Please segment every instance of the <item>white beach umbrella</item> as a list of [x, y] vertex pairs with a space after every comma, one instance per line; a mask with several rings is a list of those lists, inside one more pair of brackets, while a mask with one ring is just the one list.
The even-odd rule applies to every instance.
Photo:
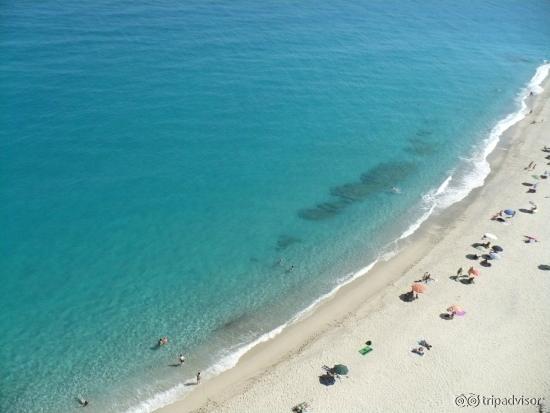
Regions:
[[486, 238], [496, 240], [498, 239], [497, 236], [491, 233], [485, 233], [483, 236], [483, 238]]

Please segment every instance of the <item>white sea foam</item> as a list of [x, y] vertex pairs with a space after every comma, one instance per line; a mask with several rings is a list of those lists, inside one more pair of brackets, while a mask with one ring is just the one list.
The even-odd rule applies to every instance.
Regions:
[[[542, 84], [550, 72], [550, 63], [546, 62], [538, 67], [534, 76], [518, 96], [519, 109], [499, 121], [493, 128], [478, 150], [469, 158], [463, 160], [463, 169], [468, 171], [460, 176], [450, 175], [443, 181], [441, 185], [423, 196], [422, 215], [414, 222], [393, 242], [386, 247], [375, 260], [359, 270], [340, 278], [332, 290], [317, 299], [310, 305], [299, 312], [287, 322], [266, 333], [249, 343], [244, 343], [235, 350], [224, 356], [215, 364], [204, 370], [204, 378], [212, 377], [234, 367], [243, 355], [259, 344], [272, 339], [278, 335], [287, 327], [305, 318], [323, 302], [335, 295], [342, 287], [365, 275], [380, 261], [387, 261], [398, 253], [397, 243], [415, 233], [428, 218], [438, 209], [444, 209], [463, 199], [474, 189], [483, 185], [491, 170], [487, 158], [496, 147], [503, 133], [515, 124], [525, 118], [528, 112], [526, 101], [530, 93], [539, 94], [543, 91]], [[127, 413], [148, 413], [174, 402], [183, 397], [189, 392], [190, 388], [181, 383], [168, 390], [159, 393], [127, 411]]]
[[550, 70], [550, 63], [545, 63], [538, 67], [534, 76], [523, 90], [519, 93], [517, 98], [519, 107], [517, 111], [509, 114], [501, 120], [493, 127], [488, 136], [482, 143], [478, 150], [475, 151], [470, 158], [463, 159], [462, 174], [450, 175], [454, 182], [446, 190], [436, 196], [433, 202], [435, 208], [443, 209], [463, 199], [474, 189], [483, 185], [491, 170], [487, 158], [494, 150], [499, 142], [501, 137], [505, 131], [526, 117], [529, 111], [526, 101], [531, 92], [536, 95], [544, 91], [541, 85], [547, 76]]

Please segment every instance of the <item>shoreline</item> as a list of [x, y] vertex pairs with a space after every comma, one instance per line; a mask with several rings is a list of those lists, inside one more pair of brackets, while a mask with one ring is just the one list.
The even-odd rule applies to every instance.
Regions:
[[[188, 412], [200, 408], [208, 410], [219, 405], [242, 393], [273, 368], [301, 354], [334, 328], [341, 326], [350, 320], [382, 309], [384, 292], [402, 282], [408, 271], [420, 262], [433, 248], [457, 229], [455, 224], [449, 225], [455, 217], [466, 213], [472, 205], [479, 202], [482, 189], [489, 187], [500, 175], [510, 154], [509, 150], [514, 146], [518, 146], [525, 137], [518, 136], [517, 130], [528, 120], [523, 119], [506, 129], [486, 158], [490, 165], [489, 175], [485, 177], [482, 186], [472, 188], [465, 197], [449, 206], [431, 213], [410, 236], [402, 237], [395, 241], [399, 246], [398, 252], [386, 261], [380, 258], [354, 274], [351, 278], [328, 293], [326, 298], [297, 314], [307, 313], [302, 316], [296, 316], [281, 328], [281, 332], [275, 332], [276, 336], [258, 344], [246, 351], [235, 366], [205, 381], [200, 387], [188, 393], [185, 398], [155, 411], [162, 412]], [[529, 97], [525, 100], [539, 110], [548, 96], [548, 86], [550, 82], [546, 77], [544, 93], [533, 98]], [[517, 116], [521, 109], [508, 116]], [[416, 223], [411, 225], [403, 234], [407, 233]], [[444, 235], [442, 230], [450, 231]]]

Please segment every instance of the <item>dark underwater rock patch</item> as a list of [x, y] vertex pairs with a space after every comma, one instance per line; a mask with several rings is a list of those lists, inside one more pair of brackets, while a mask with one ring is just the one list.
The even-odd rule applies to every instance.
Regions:
[[387, 162], [377, 165], [361, 175], [359, 182], [348, 183], [331, 188], [329, 193], [334, 199], [319, 204], [312, 208], [306, 208], [298, 211], [298, 216], [303, 219], [315, 221], [327, 219], [331, 218], [340, 213], [349, 205], [363, 200], [378, 193], [384, 192], [394, 187], [407, 178], [407, 176], [416, 171], [417, 167], [413, 162], [403, 162]]
[[428, 156], [433, 154], [437, 152], [438, 148], [438, 144], [430, 141], [421, 137], [413, 137], [408, 139], [407, 145], [404, 150], [408, 153], [412, 154], [416, 156]]
[[301, 239], [288, 235], [280, 235], [277, 241], [276, 249], [279, 251], [283, 250], [296, 243], [302, 242], [301, 241]]

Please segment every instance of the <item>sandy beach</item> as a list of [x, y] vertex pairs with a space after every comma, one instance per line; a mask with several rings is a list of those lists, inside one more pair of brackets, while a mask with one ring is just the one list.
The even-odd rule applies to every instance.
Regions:
[[[301, 402], [308, 402], [312, 412], [386, 412], [390, 411], [443, 412], [466, 410], [475, 407], [481, 411], [536, 412], [541, 404], [550, 410], [550, 353], [546, 347], [550, 340], [550, 272], [541, 266], [550, 265], [550, 179], [540, 179], [549, 162], [541, 148], [550, 144], [550, 84], [546, 79], [544, 92], [527, 102], [534, 112], [505, 133], [497, 147], [489, 157], [492, 171], [483, 186], [474, 190], [467, 198], [430, 218], [417, 233], [407, 239], [398, 255], [386, 262], [379, 263], [365, 276], [347, 285], [304, 320], [290, 326], [274, 339], [256, 347], [242, 358], [235, 368], [202, 383], [183, 400], [159, 410], [164, 413], [203, 412], [284, 412]], [[492, 260], [485, 266], [471, 255], [487, 253], [473, 247], [485, 233], [492, 233], [499, 239], [490, 241], [504, 249], [499, 260]], [[321, 384], [318, 377], [324, 373], [323, 367], [342, 363], [350, 370], [329, 387]], [[401, 298], [426, 271], [437, 281], [426, 283], [427, 291], [414, 301], [406, 301]], [[481, 272], [473, 284], [466, 283], [466, 277], [455, 279], [459, 266], [466, 272], [471, 265]], [[494, 214], [508, 208], [517, 211], [514, 217], [501, 222], [490, 219]], [[459, 304], [466, 313], [451, 320], [444, 317], [451, 304]], [[412, 352], [422, 338], [433, 346], [421, 356]], [[372, 351], [365, 355], [358, 353], [368, 339], [372, 341]], [[536, 213], [523, 212], [531, 208], [530, 200], [539, 207]], [[532, 160], [537, 164], [533, 172], [524, 169]], [[526, 243], [525, 235], [537, 237], [539, 242]], [[527, 185], [537, 183], [537, 191], [531, 194]]]

